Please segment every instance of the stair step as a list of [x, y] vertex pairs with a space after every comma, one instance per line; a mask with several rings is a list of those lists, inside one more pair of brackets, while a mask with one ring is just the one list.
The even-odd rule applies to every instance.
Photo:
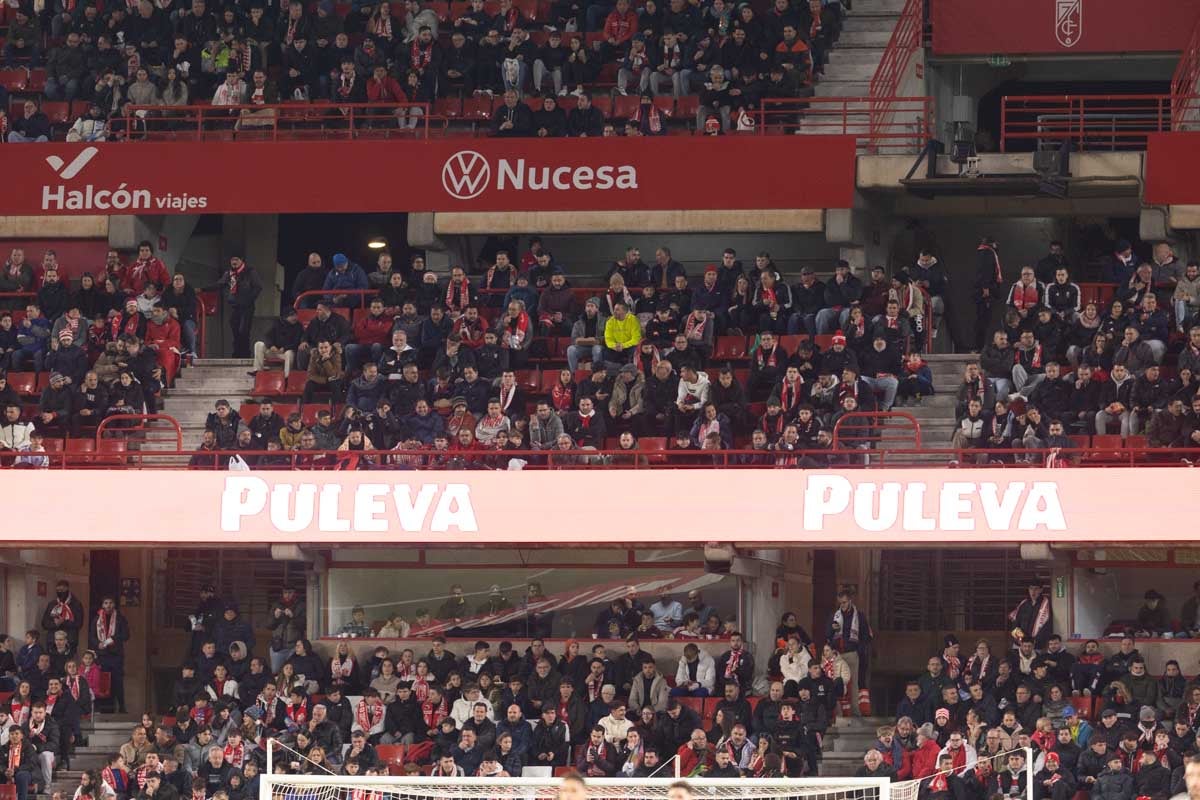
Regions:
[[900, 15], [903, 11], [907, 0], [854, 0], [853, 7], [850, 17], [865, 15]]
[[870, 74], [864, 79], [853, 80], [827, 76], [818, 83], [815, 90], [816, 97], [864, 97], [869, 96], [870, 86]]
[[207, 358], [203, 359], [198, 359], [194, 362], [194, 366], [202, 368], [209, 367], [221, 367], [240, 366], [248, 368], [253, 365], [253, 359], [217, 358]]
[[[846, 49], [871, 48], [885, 48], [889, 41], [892, 33], [892, 25], [888, 23], [880, 23], [877, 29], [864, 29], [851, 31], [844, 31], [832, 53], [836, 53]], [[874, 23], [874, 19], [864, 20]]]
[[843, 48], [839, 42], [839, 46], [830, 52], [828, 70], [832, 73], [835, 69], [837, 74], [841, 74], [845, 66], [853, 64], [869, 64], [877, 67], [883, 56], [885, 48], [879, 47], [859, 47]]
[[889, 38], [899, 19], [898, 15], [871, 15], [854, 13], [847, 17], [843, 24], [843, 31], [838, 46], [844, 38], [866, 32], [875, 33], [886, 33]]

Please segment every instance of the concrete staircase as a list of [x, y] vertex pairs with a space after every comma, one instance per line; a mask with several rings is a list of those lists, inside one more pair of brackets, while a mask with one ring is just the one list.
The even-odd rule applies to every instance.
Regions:
[[[966, 365], [978, 357], [974, 354], [929, 354], [925, 356], [934, 377], [935, 396], [924, 397], [918, 405], [903, 406], [893, 410], [910, 414], [920, 423], [922, 438], [922, 447], [930, 449], [948, 448], [955, 425], [954, 413], [957, 393]], [[945, 463], [945, 454], [931, 454], [927, 456], [917, 455], [910, 459], [918, 462]]]
[[829, 56], [824, 75], [815, 88], [817, 97], [866, 97], [869, 93], [869, 84], [877, 69], [904, 5], [904, 0], [854, 0], [852, 10], [847, 14], [841, 35]]
[[862, 757], [874, 742], [877, 726], [891, 724], [895, 721], [884, 717], [846, 718], [839, 716], [829, 728], [823, 738], [823, 755], [819, 772], [821, 777], [842, 777], [853, 776], [856, 770], [863, 764]]
[[[182, 372], [175, 385], [164, 398], [163, 412], [175, 418], [183, 430], [183, 449], [192, 449], [199, 444], [207, 415], [214, 411], [216, 401], [223, 398], [229, 401], [235, 413], [242, 402], [251, 397], [254, 381], [247, 373], [253, 363], [247, 359], [209, 358], [196, 360], [192, 366]], [[151, 440], [142, 447], [143, 451], [173, 449], [164, 442]]]
[[51, 796], [56, 792], [61, 792], [63, 797], [70, 798], [79, 784], [81, 771], [94, 769], [98, 771], [106, 767], [108, 757], [117, 751], [121, 745], [129, 741], [131, 730], [136, 721], [133, 715], [116, 715], [104, 714], [94, 725], [84, 722], [83, 731], [88, 738], [88, 746], [78, 747], [70, 760], [70, 769], [66, 768], [61, 762], [56, 769], [53, 782], [47, 789], [47, 796]]

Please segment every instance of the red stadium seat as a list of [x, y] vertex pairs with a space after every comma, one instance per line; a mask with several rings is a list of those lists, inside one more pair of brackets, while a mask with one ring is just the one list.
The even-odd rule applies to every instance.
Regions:
[[627, 119], [632, 118], [637, 111], [640, 105], [640, 97], [635, 95], [629, 95], [625, 96], [617, 96], [614, 101], [612, 113], [615, 118], [620, 118]]
[[304, 386], [307, 381], [307, 371], [303, 371], [293, 370], [289, 375], [285, 384], [284, 394], [291, 396], [294, 395], [302, 395]]
[[390, 775], [402, 775], [405, 761], [405, 745], [376, 745], [376, 753], [379, 759], [380, 763], [386, 766]]
[[461, 98], [455, 97], [450, 98], [443, 98], [436, 100], [431, 111], [434, 116], [441, 116], [450, 119], [456, 119], [462, 116], [462, 102]]
[[559, 373], [558, 370], [549, 369], [551, 370], [543, 370], [540, 374], [541, 379], [539, 386], [533, 393], [543, 395], [549, 395], [557, 382]]
[[65, 125], [71, 123], [70, 114], [70, 103], [63, 101], [46, 101], [42, 103], [41, 110], [48, 116], [51, 125]]
[[1071, 705], [1077, 710], [1081, 718], [1090, 721], [1092, 718], [1094, 697], [1070, 697]]
[[32, 397], [37, 395], [37, 374], [30, 372], [10, 372], [8, 375], [8, 385], [21, 396]]
[[1092, 437], [1091, 448], [1085, 456], [1085, 460], [1095, 462], [1108, 462], [1125, 460], [1122, 451], [1122, 437], [1118, 435], [1096, 435]]
[[285, 379], [282, 371], [275, 371], [259, 370], [255, 377], [255, 381], [252, 394], [259, 397], [275, 397], [285, 393]]
[[695, 95], [687, 95], [675, 99], [675, 115], [679, 118], [686, 120], [694, 118], [698, 111], [699, 107], [699, 98]]
[[248, 424], [258, 412], [259, 408], [259, 403], [242, 403], [238, 410], [239, 415], [244, 423]]
[[538, 370], [517, 370], [515, 374], [517, 385], [526, 392], [532, 392], [537, 391], [540, 385], [540, 376]]
[[24, 92], [29, 81], [29, 72], [24, 68], [6, 69], [0, 70], [0, 85], [11, 93]]
[[66, 453], [94, 453], [96, 450], [96, 444], [94, 439], [67, 439], [65, 449]]
[[467, 98], [463, 102], [462, 117], [465, 119], [479, 121], [490, 121], [492, 116], [493, 98], [486, 95], [481, 95]]
[[328, 403], [309, 403], [301, 405], [301, 413], [303, 422], [305, 426], [310, 426], [316, 423], [318, 411], [330, 409]]
[[606, 95], [593, 97], [593, 106], [600, 110], [603, 116], [607, 121], [612, 115], [612, 99]]
[[742, 336], [721, 336], [717, 338], [713, 353], [714, 360], [721, 361], [746, 360], [749, 358], [746, 337]]
[[784, 335], [779, 337], [779, 343], [789, 355], [794, 354], [799, 344], [809, 338], [806, 334], [797, 334], [795, 335]]

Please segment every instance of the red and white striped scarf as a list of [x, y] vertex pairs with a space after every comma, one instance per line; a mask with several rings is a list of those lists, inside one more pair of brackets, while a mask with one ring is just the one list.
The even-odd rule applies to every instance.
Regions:
[[359, 701], [355, 712], [356, 720], [358, 724], [364, 732], [369, 734], [372, 729], [382, 721], [386, 710], [385, 705], [381, 702], [369, 702], [365, 698]]
[[468, 282], [464, 279], [461, 283], [456, 284], [452, 279], [447, 286], [446, 296], [445, 300], [447, 309], [454, 311], [464, 311], [469, 303], [470, 290]]
[[223, 750], [225, 762], [229, 764], [234, 768], [239, 770], [242, 768], [245, 758], [245, 743], [240, 743], [235, 747], [230, 744], [226, 744]]

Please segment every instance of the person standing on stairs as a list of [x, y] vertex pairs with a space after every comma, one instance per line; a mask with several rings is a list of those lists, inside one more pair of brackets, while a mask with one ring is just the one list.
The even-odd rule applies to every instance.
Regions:
[[254, 270], [248, 267], [240, 256], [236, 255], [230, 257], [229, 266], [216, 285], [210, 288], [222, 290], [229, 305], [234, 358], [248, 358], [252, 357], [250, 336], [256, 300], [262, 290], [262, 286]]
[[827, 622], [825, 638], [843, 658], [850, 669], [851, 675], [858, 689], [858, 703], [851, 703], [852, 712], [857, 716], [868, 716], [870, 712], [870, 695], [867, 687], [869, 672], [869, 647], [873, 637], [873, 631], [865, 615], [854, 605], [854, 593], [848, 589], [842, 589], [837, 596], [838, 605]]
[[101, 670], [110, 673], [112, 694], [118, 713], [126, 713], [124, 678], [124, 646], [130, 635], [128, 621], [117, 609], [114, 598], [110, 596], [103, 599], [99, 610], [89, 633], [89, 646], [97, 655], [97, 659]]

